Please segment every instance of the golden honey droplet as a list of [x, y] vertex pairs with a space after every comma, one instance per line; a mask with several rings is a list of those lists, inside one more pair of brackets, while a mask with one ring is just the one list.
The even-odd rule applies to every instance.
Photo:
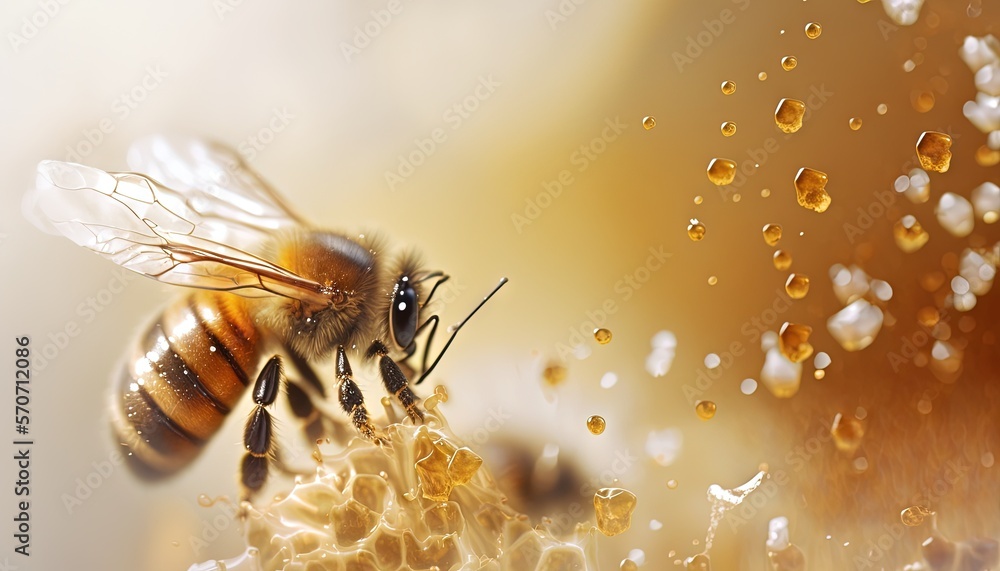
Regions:
[[909, 527], [915, 527], [921, 525], [927, 517], [931, 516], [935, 513], [925, 506], [915, 505], [906, 508], [901, 511], [900, 516], [902, 523]]
[[550, 363], [543, 371], [543, 378], [549, 385], [554, 386], [558, 385], [565, 381], [568, 373], [566, 367], [557, 363]]
[[821, 213], [827, 210], [832, 201], [825, 188], [829, 178], [825, 173], [809, 168], [800, 168], [794, 179], [794, 186], [798, 203], [805, 208]]
[[782, 230], [780, 225], [774, 224], [766, 224], [762, 230], [764, 241], [770, 246], [774, 246], [778, 243], [782, 236]]
[[822, 32], [822, 28], [820, 24], [815, 22], [809, 22], [805, 27], [805, 35], [810, 39], [814, 39], [819, 38]]
[[786, 270], [792, 265], [792, 257], [788, 252], [779, 249], [774, 252], [773, 257], [773, 265], [778, 270]]
[[721, 85], [721, 90], [723, 94], [728, 95], [735, 93], [736, 89], [736, 82], [726, 80]]
[[916, 151], [922, 167], [926, 170], [943, 173], [948, 171], [952, 154], [950, 150], [952, 143], [952, 137], [943, 133], [932, 131], [925, 131], [919, 138], [916, 144]]
[[446, 387], [442, 385], [437, 385], [434, 389], [433, 394], [439, 397], [439, 402], [443, 403], [447, 402], [449, 395]]
[[920, 325], [930, 328], [937, 324], [940, 319], [940, 314], [937, 309], [931, 306], [924, 306], [917, 311], [917, 320]]
[[817, 370], [815, 370], [813, 374], [815, 379], [818, 380], [822, 380], [825, 376], [825, 371], [821, 369]]
[[765, 188], [761, 190], [760, 194], [762, 198], [766, 198], [770, 196], [770, 190], [766, 188]]
[[737, 127], [736, 123], [730, 121], [726, 121], [721, 125], [720, 129], [723, 136], [730, 137], [734, 135], [737, 131]]
[[758, 76], [759, 81], [765, 81], [767, 78], [767, 73], [762, 71], [762, 72], [759, 73]]
[[197, 502], [200, 506], [205, 507], [209, 507], [213, 506], [217, 501], [206, 494], [199, 494], [197, 498]]
[[711, 286], [712, 286], [716, 285], [718, 281], [717, 277], [713, 275], [708, 278], [707, 283]]
[[593, 334], [595, 339], [599, 344], [603, 345], [607, 344], [611, 341], [612, 337], [612, 332], [605, 328], [599, 328], [594, 330]]
[[859, 130], [862, 126], [863, 122], [861, 118], [856, 117], [852, 117], [849, 121], [849, 126], [851, 130], [855, 131]]
[[906, 215], [896, 222], [893, 227], [893, 234], [897, 245], [904, 253], [911, 253], [916, 251], [923, 247], [929, 240], [929, 235], [922, 227], [913, 215]]
[[706, 228], [697, 218], [692, 218], [687, 228], [688, 237], [693, 241], [701, 241], [704, 237], [706, 232]]
[[604, 418], [598, 415], [591, 415], [586, 421], [588, 430], [595, 435], [600, 435], [606, 430], [606, 422]]
[[654, 128], [656, 124], [655, 117], [651, 116], [647, 116], [642, 119], [642, 124], [645, 130], [650, 130]]
[[935, 102], [935, 97], [933, 93], [928, 91], [914, 91], [911, 95], [911, 104], [915, 110], [921, 113], [926, 113], [933, 109]]
[[695, 406], [696, 413], [701, 420], [709, 420], [714, 417], [718, 406], [712, 401], [698, 401]]
[[666, 483], [667, 488], [672, 490], [677, 488], [678, 486], [678, 481], [674, 479], [669, 479]]
[[702, 204], [704, 198], [700, 195], [696, 195], [693, 200], [694, 204], [698, 205]]
[[783, 98], [779, 102], [774, 113], [775, 122], [779, 129], [785, 133], [793, 133], [799, 130], [801, 127], [806, 108], [803, 102], [795, 99]]
[[800, 363], [812, 355], [814, 350], [812, 345], [808, 341], [812, 331], [812, 327], [785, 322], [779, 332], [779, 348], [782, 354], [789, 360], [796, 363]]
[[736, 162], [728, 159], [718, 158], [713, 158], [710, 162], [707, 169], [707, 175], [710, 181], [718, 186], [728, 185], [734, 180], [737, 166]]
[[794, 299], [802, 299], [808, 294], [810, 280], [806, 275], [792, 273], [789, 276], [785, 284], [785, 289], [789, 296]]
[[981, 145], [977, 150], [975, 154], [975, 160], [980, 166], [987, 167], [995, 166], [995, 165], [1000, 164], [1000, 150], [994, 150], [986, 145]]
[[630, 559], [626, 558], [621, 561], [620, 566], [620, 571], [638, 571], [638, 566], [635, 562]]
[[790, 71], [794, 69], [797, 65], [797, 59], [793, 56], [786, 56], [781, 59], [781, 64], [782, 68], [786, 71]]
[[630, 528], [632, 514], [636, 508], [637, 499], [635, 495], [627, 490], [619, 488], [601, 488], [594, 494], [594, 504], [598, 530], [607, 536], [619, 535]]
[[734, 203], [737, 203], [741, 201], [741, 196], [739, 193], [735, 193], [732, 195], [732, 199]]
[[864, 434], [864, 428], [860, 421], [853, 416], [848, 416], [838, 413], [835, 417], [830, 430], [837, 448], [841, 451], [847, 453], [852, 453], [856, 451], [862, 442]]

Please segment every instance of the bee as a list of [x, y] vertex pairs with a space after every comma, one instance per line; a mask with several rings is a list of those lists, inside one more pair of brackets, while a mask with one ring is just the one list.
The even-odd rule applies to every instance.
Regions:
[[[505, 279], [456, 327], [435, 360], [428, 366], [428, 352], [439, 321], [437, 314], [424, 318], [421, 312], [448, 275], [424, 269], [412, 251], [388, 258], [381, 240], [312, 227], [287, 207], [277, 193], [233, 150], [217, 143], [157, 136], [136, 142], [128, 152], [128, 165], [136, 172], [109, 172], [73, 163], [45, 161], [39, 164], [36, 189], [25, 200], [25, 213], [41, 229], [55, 232], [129, 270], [167, 284], [192, 288], [170, 304], [137, 338], [112, 384], [111, 421], [116, 440], [128, 449], [129, 464], [142, 478], [157, 479], [177, 473], [197, 457], [252, 382], [253, 409], [245, 423], [239, 479], [244, 499], [261, 489], [276, 458], [274, 421], [269, 410], [283, 385], [293, 414], [301, 419], [311, 437], [322, 431], [321, 415], [313, 399], [326, 397], [325, 386], [311, 365], [333, 355], [339, 404], [361, 436], [380, 443], [348, 359], [349, 350], [375, 365], [387, 392], [396, 397], [410, 419], [420, 423], [424, 416], [405, 372], [416, 374], [407, 361], [417, 350], [417, 336], [429, 328], [416, 385], [433, 370], [463, 324], [504, 284]], [[284, 378], [283, 355], [301, 375], [296, 383]]]

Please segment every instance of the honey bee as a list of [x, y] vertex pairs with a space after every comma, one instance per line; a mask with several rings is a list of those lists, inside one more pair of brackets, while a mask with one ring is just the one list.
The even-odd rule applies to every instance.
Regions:
[[[125, 268], [167, 284], [194, 288], [172, 303], [140, 334], [113, 382], [111, 414], [115, 438], [128, 449], [129, 465], [141, 476], [154, 479], [177, 473], [197, 456], [255, 378], [252, 391], [254, 407], [245, 424], [240, 479], [244, 499], [262, 488], [276, 455], [273, 420], [269, 409], [283, 384], [293, 412], [315, 437], [323, 427], [313, 399], [325, 397], [326, 389], [310, 364], [334, 355], [339, 404], [361, 436], [378, 442], [382, 438], [372, 423], [348, 359], [348, 351], [362, 352], [364, 360], [375, 364], [387, 392], [396, 397], [414, 423], [422, 421], [423, 413], [403, 371], [416, 374], [406, 361], [417, 351], [417, 335], [430, 328], [416, 384], [431, 372], [463, 324], [504, 284], [505, 279], [456, 327], [435, 360], [428, 367], [428, 351], [439, 321], [437, 314], [423, 319], [422, 310], [448, 276], [438, 271], [426, 271], [412, 252], [387, 259], [381, 240], [314, 228], [291, 211], [273, 189], [229, 147], [199, 140], [155, 137], [134, 143], [127, 159], [134, 172], [108, 172], [77, 164], [44, 160], [38, 167], [37, 188], [27, 196], [25, 212], [42, 230], [54, 231]], [[283, 374], [283, 356], [292, 363], [301, 377], [292, 383]]]

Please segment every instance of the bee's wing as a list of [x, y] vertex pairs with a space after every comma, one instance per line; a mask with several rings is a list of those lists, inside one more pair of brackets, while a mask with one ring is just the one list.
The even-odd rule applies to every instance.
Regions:
[[[136, 141], [129, 149], [127, 161], [131, 170], [144, 174], [183, 195], [187, 206], [200, 214], [203, 221], [220, 220], [220, 226], [240, 228], [239, 237], [252, 230], [264, 234], [253, 239], [253, 244], [260, 244], [275, 231], [283, 228], [306, 225], [304, 221], [292, 212], [270, 185], [255, 172], [235, 150], [221, 144], [193, 138], [171, 137], [158, 135]], [[237, 241], [226, 239], [226, 243], [237, 245]]]
[[121, 266], [165, 283], [207, 289], [233, 291], [245, 295], [273, 294], [321, 303], [329, 302], [330, 298], [324, 287], [245, 251], [240, 245], [259, 231], [254, 227], [246, 228], [219, 215], [207, 219], [192, 207], [190, 196], [167, 187], [143, 175], [132, 173], [111, 173], [77, 164], [43, 160], [39, 165], [36, 189], [26, 202], [34, 211], [33, 220], [44, 220], [61, 234]]

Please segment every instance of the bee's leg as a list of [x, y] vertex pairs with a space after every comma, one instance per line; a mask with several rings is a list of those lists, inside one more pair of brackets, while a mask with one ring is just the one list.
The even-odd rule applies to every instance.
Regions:
[[[289, 404], [294, 415], [302, 421], [305, 434], [309, 441], [314, 442], [323, 436], [325, 432], [323, 421], [323, 416], [313, 403], [307, 392], [293, 382], [286, 382], [286, 388]], [[298, 381], [315, 390], [325, 400], [326, 394], [324, 386], [315, 372], [308, 362], [289, 349], [288, 354], [294, 367], [299, 373]]]
[[365, 406], [362, 392], [353, 379], [353, 374], [343, 346], [339, 346], [337, 350], [336, 363], [336, 372], [339, 392], [338, 399], [343, 409], [350, 418], [353, 424], [364, 437], [381, 443], [381, 438], [376, 435], [374, 427], [370, 422], [368, 412]]
[[418, 406], [416, 396], [409, 387], [407, 379], [398, 366], [388, 355], [388, 350], [381, 341], [376, 340], [371, 345], [366, 353], [366, 358], [370, 359], [378, 357], [379, 361], [379, 369], [386, 390], [397, 397], [411, 419], [415, 422], [422, 422], [424, 417], [423, 413]]
[[277, 396], [282, 376], [280, 357], [276, 355], [269, 359], [258, 375], [253, 391], [253, 399], [256, 405], [247, 420], [244, 431], [244, 445], [247, 451], [242, 460], [240, 482], [243, 489], [243, 499], [247, 499], [263, 487], [267, 479], [270, 459], [273, 454], [274, 444], [274, 436], [273, 419], [265, 407], [271, 405]]

